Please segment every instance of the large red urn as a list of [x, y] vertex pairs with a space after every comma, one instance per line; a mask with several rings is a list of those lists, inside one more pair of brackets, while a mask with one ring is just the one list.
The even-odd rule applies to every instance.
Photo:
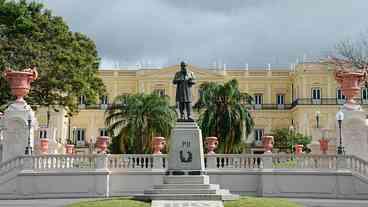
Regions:
[[213, 137], [213, 136], [211, 137], [207, 137], [205, 143], [207, 146], [207, 154], [215, 154], [214, 150], [217, 148], [219, 142], [218, 141], [217, 137]]
[[303, 145], [301, 144], [296, 144], [295, 147], [295, 152], [296, 156], [301, 156], [302, 155]]
[[153, 137], [152, 148], [153, 146], [153, 154], [162, 154], [162, 152], [161, 152], [164, 148], [166, 144], [165, 138], [163, 137], [159, 137], [159, 136], [157, 137]]
[[97, 137], [97, 147], [101, 150], [98, 152], [105, 154], [108, 146], [108, 144], [110, 137], [106, 136], [101, 136]]
[[329, 140], [325, 139], [321, 139], [319, 140], [318, 140], [320, 145], [320, 149], [322, 153], [323, 154], [327, 154], [328, 148], [328, 146]]
[[268, 153], [272, 152], [274, 141], [274, 137], [272, 136], [266, 135], [262, 137], [262, 143], [265, 149], [265, 152], [269, 152]]
[[368, 68], [355, 68], [354, 64], [351, 61], [332, 57], [327, 61], [330, 63], [336, 66], [334, 74], [336, 80], [339, 84], [342, 92], [344, 96], [346, 96], [347, 100], [345, 106], [346, 108], [351, 109], [356, 109], [356, 103], [354, 99], [355, 98], [359, 95], [363, 81], [366, 80], [367, 76], [366, 69]]
[[50, 141], [46, 138], [41, 138], [40, 141], [40, 150], [42, 154], [48, 154], [49, 142]]
[[11, 90], [11, 94], [17, 97], [16, 102], [25, 102], [23, 98], [25, 96], [29, 93], [30, 87], [30, 83], [33, 81], [37, 79], [38, 75], [36, 68], [35, 67], [31, 69], [29, 68], [22, 71], [16, 71], [12, 70], [9, 68], [5, 69], [4, 74], [4, 76], [8, 81], [10, 85]]
[[74, 147], [76, 147], [72, 144], [67, 144], [65, 145], [66, 153], [66, 154], [70, 154], [68, 155], [74, 154]]

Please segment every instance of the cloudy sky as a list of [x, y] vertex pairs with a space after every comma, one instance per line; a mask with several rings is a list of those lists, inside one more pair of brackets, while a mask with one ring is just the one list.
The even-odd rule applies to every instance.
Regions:
[[281, 66], [287, 65], [303, 58], [325, 56], [332, 52], [335, 44], [339, 41], [349, 38], [356, 38], [363, 33], [368, 31], [367, 13], [368, 9], [368, 0], [105, 0], [37, 0], [43, 3], [57, 15], [63, 17], [70, 26], [72, 30], [85, 33], [95, 41], [100, 55], [103, 61], [102, 67], [109, 67], [119, 65], [134, 65], [138, 63], [158, 65], [164, 65], [176, 64], [181, 60], [185, 60], [193, 64], [207, 66], [214, 63], [232, 65], [244, 65], [248, 63], [249, 67], [269, 64]]

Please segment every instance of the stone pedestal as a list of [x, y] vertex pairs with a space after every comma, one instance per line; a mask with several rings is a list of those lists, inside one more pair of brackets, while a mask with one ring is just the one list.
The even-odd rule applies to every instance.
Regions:
[[[11, 159], [17, 156], [24, 155], [26, 147], [28, 143], [29, 132], [30, 134], [30, 145], [34, 150], [34, 136], [33, 132], [37, 129], [38, 125], [35, 115], [31, 107], [24, 102], [15, 102], [6, 109], [4, 113], [4, 117], [2, 120], [4, 128], [3, 133], [3, 144], [2, 157], [4, 161]], [[31, 121], [31, 130], [29, 130], [28, 119], [32, 120]]]
[[[343, 107], [344, 119], [342, 122], [342, 144], [344, 148], [347, 155], [355, 155], [363, 159], [368, 157], [368, 127], [366, 124], [366, 112], [361, 110], [350, 110]], [[336, 131], [337, 138], [336, 141], [336, 146], [339, 146], [340, 133], [337, 123], [336, 126], [337, 133]]]
[[195, 122], [177, 122], [176, 126], [172, 132], [172, 137], [170, 141], [170, 146], [168, 156], [168, 175], [200, 175], [204, 174], [205, 169], [204, 160], [203, 143], [201, 134], [201, 130], [200, 130]]
[[201, 131], [195, 122], [177, 122], [177, 126], [173, 129], [168, 156], [168, 169], [164, 178], [164, 183], [160, 185], [155, 185], [153, 189], [145, 190], [144, 195], [138, 197], [139, 199], [150, 200], [164, 200], [170, 203], [178, 200], [187, 201], [212, 201], [233, 200], [238, 198], [238, 196], [232, 194], [227, 190], [220, 189], [220, 186], [215, 184], [210, 184], [209, 176], [206, 174], [204, 162], [203, 144], [202, 140]]

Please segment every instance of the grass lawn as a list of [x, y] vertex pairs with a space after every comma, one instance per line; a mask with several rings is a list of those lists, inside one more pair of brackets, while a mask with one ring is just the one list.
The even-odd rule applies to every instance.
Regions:
[[[225, 202], [225, 207], [302, 207], [301, 205], [291, 202], [286, 199], [272, 198], [250, 197], [241, 197], [241, 199], [234, 201], [229, 201]], [[150, 207], [150, 203], [132, 200], [131, 198], [114, 198], [112, 199], [108, 199], [92, 201], [86, 201], [73, 204], [66, 206], [69, 207]]]
[[238, 200], [232, 201], [228, 201], [224, 203], [225, 205], [223, 206], [228, 207], [302, 207], [302, 205], [286, 200], [288, 199], [273, 198], [253, 197], [242, 197]]

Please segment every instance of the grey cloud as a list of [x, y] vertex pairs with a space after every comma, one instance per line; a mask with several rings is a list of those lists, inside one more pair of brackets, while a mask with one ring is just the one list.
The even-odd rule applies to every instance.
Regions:
[[149, 62], [153, 64], [174, 64], [184, 59], [194, 64], [206, 66], [216, 61], [232, 65], [242, 65], [246, 63], [250, 65], [281, 64], [286, 65], [305, 55], [315, 57], [327, 54], [332, 50], [335, 43], [346, 38], [355, 37], [360, 33], [367, 30], [368, 26], [365, 15], [368, 8], [368, 1], [364, 0], [271, 0], [229, 0], [225, 1], [209, 0], [123, 0], [96, 1], [68, 0], [59, 1], [51, 0], [42, 0], [55, 14], [63, 17], [73, 30], [85, 33], [96, 41], [100, 56], [104, 59], [105, 66], [117, 62], [124, 65], [140, 62]]

